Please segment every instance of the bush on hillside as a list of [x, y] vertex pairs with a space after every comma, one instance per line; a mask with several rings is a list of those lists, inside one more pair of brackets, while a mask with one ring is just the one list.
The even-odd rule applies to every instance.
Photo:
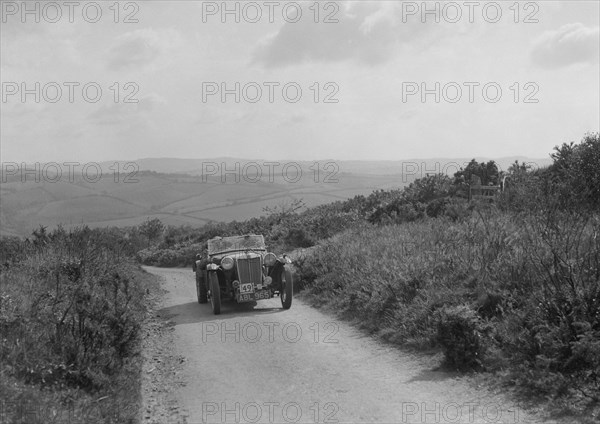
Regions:
[[144, 293], [135, 276], [134, 265], [116, 249], [110, 232], [83, 227], [68, 233], [62, 229], [49, 233], [45, 244], [38, 243], [36, 248], [17, 264], [1, 273], [3, 283], [0, 289], [0, 326], [3, 336], [0, 346], [0, 356], [4, 369], [11, 375], [27, 382], [45, 385], [70, 385], [91, 390], [106, 386], [114, 374], [119, 372], [125, 360], [136, 354], [139, 329], [145, 308], [143, 304]]
[[458, 305], [456, 306], [446, 306], [436, 311], [437, 329], [437, 342], [444, 348], [445, 352], [446, 365], [461, 370], [467, 370], [481, 367], [482, 363], [484, 344], [480, 321], [481, 319], [475, 311], [468, 305]]
[[554, 162], [550, 169], [556, 188], [562, 202], [561, 207], [588, 207], [596, 210], [600, 210], [600, 138], [599, 133], [588, 133], [579, 144], [565, 143], [561, 146], [556, 146], [552, 155]]
[[385, 227], [373, 227], [347, 231], [319, 245], [318, 249], [297, 266], [308, 297], [318, 304], [326, 304], [359, 321], [366, 330], [380, 334], [387, 339], [415, 346], [430, 346], [432, 342], [444, 349], [447, 363], [457, 368], [479, 367], [491, 370], [507, 366], [520, 384], [551, 392], [559, 386], [535, 385], [536, 378], [555, 376], [565, 392], [584, 391], [590, 396], [597, 390], [600, 367], [597, 354], [592, 354], [600, 328], [600, 254], [600, 219], [596, 214], [564, 212], [515, 214], [501, 211], [492, 204], [474, 205], [474, 214], [463, 220], [455, 222], [441, 218]]

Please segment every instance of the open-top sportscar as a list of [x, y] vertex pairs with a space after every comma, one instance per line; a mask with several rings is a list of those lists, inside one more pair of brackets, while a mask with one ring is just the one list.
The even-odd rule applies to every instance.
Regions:
[[206, 303], [210, 300], [214, 314], [220, 314], [222, 300], [231, 299], [238, 303], [252, 302], [273, 297], [279, 295], [283, 309], [291, 308], [293, 293], [293, 275], [290, 268], [291, 260], [285, 255], [279, 256], [267, 251], [263, 235], [248, 235], [225, 237], [218, 237], [208, 240], [206, 256], [197, 255], [193, 268], [196, 274], [196, 283], [198, 303]]

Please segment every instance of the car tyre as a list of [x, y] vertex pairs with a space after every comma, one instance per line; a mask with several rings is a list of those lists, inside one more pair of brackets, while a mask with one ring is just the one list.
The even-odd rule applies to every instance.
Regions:
[[210, 299], [212, 308], [214, 315], [219, 315], [221, 311], [221, 295], [219, 283], [217, 274], [212, 271], [209, 275], [210, 295]]
[[203, 278], [201, 278], [201, 274], [199, 274], [203, 271], [200, 271], [196, 273], [196, 281], [197, 295], [198, 303], [201, 304], [206, 304], [208, 301], [208, 291], [205, 283]]
[[283, 269], [281, 277], [281, 287], [280, 296], [281, 302], [283, 309], [290, 309], [292, 304], [293, 292], [293, 279], [291, 271], [287, 269]]

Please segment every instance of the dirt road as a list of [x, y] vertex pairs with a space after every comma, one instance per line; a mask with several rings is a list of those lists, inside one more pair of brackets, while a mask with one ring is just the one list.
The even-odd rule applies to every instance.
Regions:
[[[436, 370], [426, 361], [380, 343], [333, 317], [324, 314], [295, 299], [290, 311], [281, 309], [279, 297], [247, 306], [224, 303], [221, 316], [214, 316], [209, 305], [197, 304], [193, 274], [190, 269], [164, 269], [147, 267], [147, 271], [162, 277], [167, 294], [159, 314], [173, 330], [167, 345], [160, 348], [162, 359], [155, 355], [144, 367], [146, 373], [155, 377], [147, 380], [143, 389], [146, 403], [160, 404], [157, 392], [165, 391], [160, 379], [171, 381], [170, 408], [178, 413], [171, 415], [173, 421], [192, 423], [218, 422], [305, 423], [512, 423], [545, 422], [528, 414], [501, 395], [494, 395], [469, 383], [465, 377]], [[166, 422], [158, 418], [148, 406], [144, 422]], [[155, 373], [162, 368], [162, 376]]]

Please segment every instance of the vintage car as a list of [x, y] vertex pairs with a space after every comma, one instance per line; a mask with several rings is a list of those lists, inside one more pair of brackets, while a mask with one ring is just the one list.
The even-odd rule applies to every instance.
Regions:
[[208, 248], [204, 257], [197, 255], [197, 259], [193, 267], [196, 274], [196, 286], [198, 303], [202, 304], [210, 301], [214, 315], [220, 314], [222, 300], [230, 299], [237, 303], [244, 303], [273, 298], [277, 294], [280, 298], [283, 309], [291, 308], [293, 293], [293, 279], [290, 267], [291, 261], [286, 255], [278, 256], [271, 252], [267, 252], [263, 236], [250, 234], [241, 236], [225, 237], [216, 237], [208, 241]]

